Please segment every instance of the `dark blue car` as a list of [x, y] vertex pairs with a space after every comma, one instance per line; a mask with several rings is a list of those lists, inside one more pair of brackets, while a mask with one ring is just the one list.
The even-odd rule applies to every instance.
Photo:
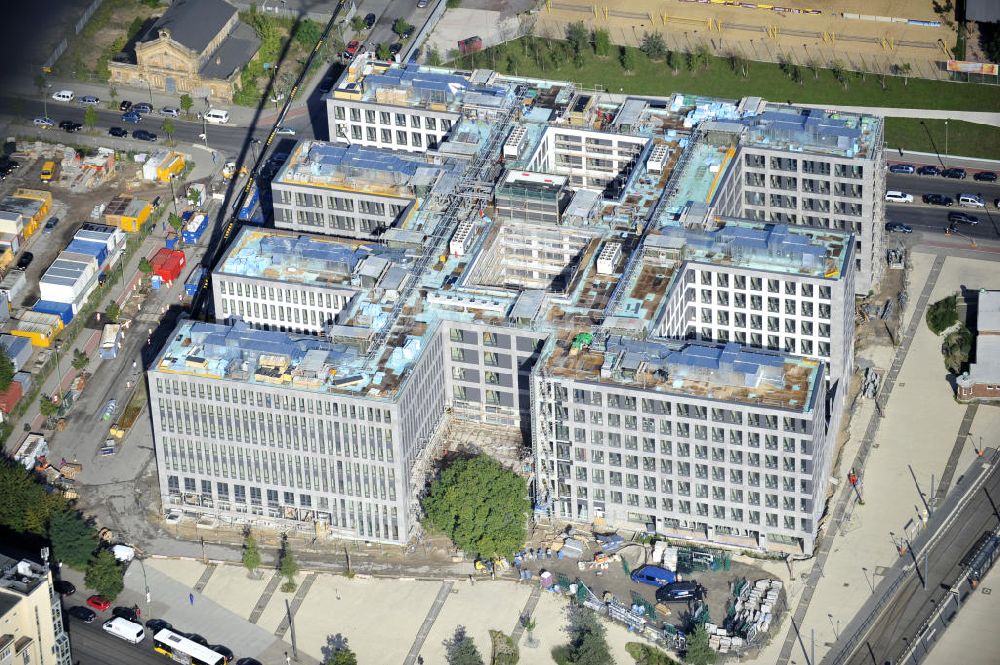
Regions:
[[142, 116], [138, 113], [134, 112], [127, 112], [121, 116], [122, 122], [129, 123], [138, 124], [142, 120]]

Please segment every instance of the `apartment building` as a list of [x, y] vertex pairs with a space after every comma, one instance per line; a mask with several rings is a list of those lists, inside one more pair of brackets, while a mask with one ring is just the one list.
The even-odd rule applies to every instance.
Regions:
[[447, 166], [430, 164], [420, 158], [409, 158], [355, 145], [345, 146], [316, 141], [303, 141], [298, 143], [271, 183], [275, 228], [363, 239], [375, 239], [391, 228], [405, 225], [421, 202], [438, 184], [439, 179], [449, 170]]
[[338, 322], [338, 318], [363, 288], [378, 288], [388, 298], [394, 297], [406, 284], [409, 269], [406, 250], [390, 249], [383, 245], [244, 227], [212, 272], [213, 301], [216, 321], [223, 322], [243, 321], [256, 328], [316, 335], [329, 334]]
[[764, 102], [757, 98], [751, 98], [740, 105], [746, 114], [739, 122], [713, 126], [716, 132], [732, 131], [737, 151], [714, 203], [720, 214], [785, 224], [846, 231], [855, 234], [856, 294], [865, 295], [879, 283], [885, 264], [884, 229], [885, 160], [882, 119], [872, 116], [801, 108]]
[[607, 192], [610, 197], [619, 198], [626, 188], [626, 183], [650, 140], [645, 137], [596, 131], [560, 125], [546, 126], [534, 152], [527, 160], [530, 170], [567, 176], [569, 184], [574, 187]]
[[600, 517], [615, 524], [651, 529], [673, 537], [772, 550], [812, 553], [817, 523], [822, 513], [833, 447], [826, 438], [823, 364], [783, 354], [747, 350], [732, 342], [723, 346], [694, 342], [640, 341], [612, 336], [602, 345], [587, 335], [564, 334], [550, 339], [531, 378], [536, 401], [534, 431], [538, 479], [537, 498], [561, 519], [588, 522]]
[[320, 535], [390, 543], [406, 543], [417, 526], [412, 509], [416, 490], [410, 476], [415, 461], [443, 413], [444, 377], [440, 361], [440, 339], [435, 335], [411, 336], [378, 359], [378, 372], [366, 370], [364, 353], [353, 347], [284, 333], [251, 329], [246, 324], [222, 325], [182, 320], [147, 374], [163, 510], [212, 516], [225, 522], [308, 530]]
[[69, 665], [73, 663], [69, 638], [65, 631], [60, 598], [53, 588], [51, 574], [46, 566], [28, 559], [16, 559], [0, 553], [0, 662], [4, 665], [12, 664]]

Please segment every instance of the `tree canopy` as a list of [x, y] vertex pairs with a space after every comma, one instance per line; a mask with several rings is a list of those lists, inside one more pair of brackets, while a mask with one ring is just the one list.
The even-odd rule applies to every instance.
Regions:
[[526, 537], [526, 522], [531, 507], [526, 484], [523, 478], [501, 466], [497, 461], [484, 455], [468, 459], [457, 460], [443, 471], [440, 478], [432, 483], [429, 493], [423, 501], [423, 507], [429, 524], [450, 537], [454, 544], [461, 549], [485, 557], [510, 556], [524, 545]]
[[113, 554], [107, 550], [101, 550], [88, 562], [85, 577], [86, 586], [112, 601], [120, 594], [124, 587], [122, 570]]
[[716, 662], [717, 658], [717, 654], [711, 647], [709, 643], [709, 636], [704, 624], [700, 624], [688, 638], [686, 642], [686, 650], [684, 656], [684, 661], [692, 665], [710, 665]]
[[15, 370], [14, 366], [5, 348], [0, 345], [0, 390], [6, 390], [10, 385], [12, 383]]
[[0, 504], [0, 525], [18, 533], [28, 533], [40, 536], [45, 536], [50, 515], [55, 511], [65, 508], [65, 499], [59, 494], [46, 492], [40, 483], [36, 482], [34, 475], [23, 467], [6, 459], [0, 459], [0, 497], [4, 497]]
[[569, 644], [560, 646], [553, 649], [552, 656], [558, 665], [606, 665], [614, 662], [605, 635], [606, 630], [595, 613], [588, 608], [574, 603], [569, 606], [569, 624], [567, 630], [570, 636]]
[[446, 652], [447, 665], [484, 665], [483, 658], [470, 635], [468, 635], [464, 626], [458, 625], [452, 637], [443, 642]]
[[97, 538], [93, 528], [87, 524], [79, 512], [72, 510], [63, 510], [52, 513], [49, 523], [48, 532], [54, 555], [56, 559], [77, 570], [83, 570], [87, 564], [97, 546]]
[[252, 574], [260, 567], [262, 560], [258, 545], [252, 534], [248, 532], [245, 537], [243, 547], [243, 552], [242, 561], [245, 568]]

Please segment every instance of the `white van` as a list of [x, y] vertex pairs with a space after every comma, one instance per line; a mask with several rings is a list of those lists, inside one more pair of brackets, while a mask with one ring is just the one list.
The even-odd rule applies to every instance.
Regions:
[[52, 99], [58, 101], [67, 102], [71, 102], [75, 97], [74, 91], [68, 90], [62, 90], [57, 92], [52, 95]]
[[208, 123], [217, 124], [225, 124], [229, 122], [229, 115], [228, 111], [219, 109], [211, 109], [203, 116]]
[[976, 194], [966, 193], [961, 193], [958, 197], [958, 202], [960, 206], [966, 207], [985, 208], [985, 203], [982, 197]]
[[144, 627], [140, 624], [132, 622], [120, 617], [116, 617], [106, 622], [102, 625], [103, 630], [108, 633], [133, 644], [137, 644], [143, 641], [145, 636]]

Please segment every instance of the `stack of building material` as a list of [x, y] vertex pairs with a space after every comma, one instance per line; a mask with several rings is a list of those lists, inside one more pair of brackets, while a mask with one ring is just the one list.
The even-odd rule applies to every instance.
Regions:
[[586, 547], [584, 542], [575, 538], [566, 538], [560, 551], [561, 551], [566, 558], [581, 558]]

